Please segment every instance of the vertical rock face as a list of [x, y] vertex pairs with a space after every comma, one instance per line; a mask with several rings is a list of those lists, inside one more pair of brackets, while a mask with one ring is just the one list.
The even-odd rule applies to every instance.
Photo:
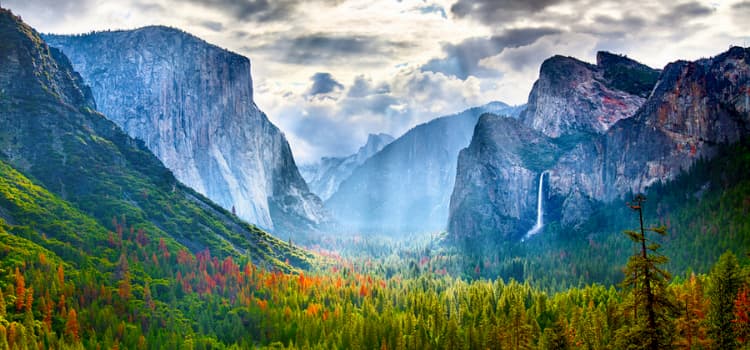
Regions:
[[267, 118], [254, 103], [249, 59], [214, 46], [179, 30], [163, 27], [147, 27], [130, 31], [103, 32], [77, 36], [47, 36], [50, 45], [60, 48], [70, 59], [75, 68], [91, 86], [98, 107], [131, 136], [143, 140], [164, 164], [173, 171], [177, 178], [227, 209], [234, 209], [239, 217], [262, 227], [282, 231], [307, 230], [325, 222], [328, 218], [319, 199], [309, 191], [297, 169], [285, 137]]
[[[700, 158], [713, 156], [718, 145], [736, 142], [746, 137], [750, 131], [750, 49], [734, 48], [713, 58], [692, 62], [679, 61], [666, 67], [653, 87], [647, 87], [649, 74], [643, 66], [618, 56], [600, 53], [596, 69], [569, 59], [556, 57], [546, 61], [529, 101], [529, 109], [521, 116], [524, 126], [508, 127], [508, 120], [486, 117], [478, 124], [470, 146], [460, 155], [456, 184], [451, 202], [451, 236], [459, 239], [473, 237], [503, 239], [518, 238], [522, 231], [531, 226], [533, 193], [539, 173], [547, 168], [551, 172], [545, 194], [550, 203], [544, 213], [565, 225], [574, 225], [585, 220], [595, 202], [613, 200], [630, 192], [642, 192], [652, 183], [672, 179]], [[611, 123], [590, 123], [596, 114], [606, 110], [607, 100], [613, 96], [624, 102], [612, 111], [618, 120]], [[552, 145], [547, 147], [513, 149], [504, 144], [510, 140], [527, 144]], [[531, 128], [548, 135], [546, 141], [528, 139]], [[551, 84], [556, 72], [566, 72], [573, 83], [565, 84], [564, 76], [557, 77], [558, 84]], [[597, 94], [590, 94], [582, 85], [599, 86]], [[568, 91], [539, 91], [554, 86], [562, 89], [578, 86]], [[551, 63], [560, 62], [562, 69]]]
[[[462, 238], [473, 239], [511, 233], [515, 236], [534, 225], [536, 196], [539, 174], [553, 161], [559, 149], [549, 138], [540, 132], [524, 126], [515, 119], [486, 114], [479, 119], [470, 145], [459, 153], [455, 187], [450, 200], [450, 213], [448, 231], [454, 234], [460, 233]], [[535, 153], [547, 158], [531, 158]]]
[[[35, 208], [37, 204], [48, 203], [57, 209], [45, 208], [43, 213], [30, 212], [7, 200], [0, 202], [0, 216], [14, 216], [30, 223], [28, 229], [49, 235], [46, 246], [54, 251], [64, 246], [91, 253], [90, 249], [105, 250], [106, 229], [114, 216], [134, 227], [144, 229], [152, 243], [160, 238], [167, 238], [195, 252], [207, 249], [220, 256], [250, 256], [254, 262], [285, 269], [290, 268], [284, 261], [299, 267], [309, 268], [312, 256], [238, 219], [209, 200], [177, 181], [171, 172], [140, 142], [127, 135], [120, 127], [95, 110], [91, 92], [63, 54], [45, 43], [37, 32], [8, 10], [0, 8], [0, 158], [4, 171], [12, 168], [22, 171], [34, 184], [23, 182], [18, 203]], [[71, 229], [71, 235], [65, 234], [65, 230], [34, 222], [40, 214]], [[20, 179], [8, 179], [11, 186]]]
[[667, 65], [652, 95], [631, 121], [615, 125], [604, 140], [606, 151], [604, 158], [604, 175], [611, 185], [603, 198], [608, 200], [628, 191], [640, 192], [656, 181], [672, 178], [702, 157], [711, 158], [720, 144], [730, 144], [747, 137], [750, 130], [750, 48], [733, 47], [728, 51], [712, 58], [692, 62], [680, 61]]
[[528, 107], [521, 116], [521, 120], [529, 127], [538, 130], [551, 137], [558, 137], [580, 132], [595, 133], [604, 133], [617, 121], [631, 116], [644, 101], [648, 93], [658, 77], [658, 71], [621, 56], [599, 51], [597, 58], [597, 65], [588, 64], [571, 57], [555, 56], [545, 61], [541, 66], [539, 79], [535, 83], [529, 96]]
[[365, 145], [359, 148], [357, 152], [347, 157], [324, 157], [317, 163], [300, 167], [300, 172], [307, 182], [311, 191], [320, 197], [324, 201], [328, 199], [333, 193], [337, 191], [341, 182], [350, 176], [353, 170], [360, 165], [395, 139], [390, 135], [381, 133], [379, 134], [370, 134]]
[[425, 232], [445, 229], [448, 216], [448, 207], [456, 173], [455, 166], [459, 151], [469, 144], [473, 130], [480, 115], [487, 112], [517, 116], [522, 107], [511, 107], [503, 103], [495, 102], [485, 106], [473, 108], [456, 115], [439, 118], [413, 128], [374, 155], [353, 171], [326, 203], [335, 215], [336, 219], [344, 224], [345, 229], [364, 232], [378, 232], [395, 234], [409, 232]]

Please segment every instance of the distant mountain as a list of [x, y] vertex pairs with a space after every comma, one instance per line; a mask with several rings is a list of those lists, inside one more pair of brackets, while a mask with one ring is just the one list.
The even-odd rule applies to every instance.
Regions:
[[326, 201], [326, 205], [343, 225], [344, 229], [369, 233], [376, 232], [394, 234], [408, 232], [425, 232], [445, 229], [448, 216], [448, 204], [456, 173], [455, 165], [459, 150], [467, 146], [479, 116], [488, 113], [516, 116], [524, 108], [520, 106], [515, 107], [499, 102], [494, 102], [484, 106], [472, 108], [458, 114], [439, 118], [415, 127], [382, 149], [354, 170], [349, 178], [341, 183], [338, 190]]
[[104, 260], [116, 261], [121, 252], [107, 242], [108, 229], [111, 240], [114, 231], [142, 230], [146, 240], [153, 244], [164, 238], [169, 246], [185, 247], [194, 252], [209, 250], [219, 256], [249, 257], [255, 262], [284, 269], [289, 268], [285, 260], [296, 266], [308, 267], [312, 256], [242, 221], [206, 198], [180, 183], [173, 175], [142, 143], [128, 136], [115, 124], [97, 111], [91, 91], [60, 50], [48, 47], [36, 32], [7, 10], [0, 9], [0, 144], [0, 225], [52, 251], [69, 262], [86, 260], [93, 264], [102, 264]]
[[367, 142], [356, 153], [346, 157], [324, 157], [318, 162], [310, 165], [300, 166], [300, 172], [307, 182], [311, 191], [320, 197], [324, 201], [328, 199], [333, 193], [337, 191], [341, 182], [350, 176], [353, 170], [364, 163], [367, 159], [394, 140], [391, 135], [381, 133], [368, 135]]
[[166, 27], [155, 26], [127, 31], [111, 31], [72, 36], [50, 35], [44, 37], [51, 45], [61, 49], [90, 86], [99, 109], [132, 137], [143, 140], [148, 148], [183, 182], [244, 219], [283, 236], [307, 233], [325, 225], [330, 219], [319, 198], [309, 191], [297, 168], [285, 136], [254, 103], [250, 62], [247, 58], [220, 48], [179, 30]]
[[[736, 47], [715, 57], [692, 62], [680, 61], [667, 65], [651, 89], [640, 79], [630, 83], [615, 79], [607, 80], [606, 66], [600, 76], [588, 70], [579, 70], [567, 79], [558, 75], [559, 84], [538, 82], [530, 95], [529, 108], [521, 118], [525, 128], [508, 129], [504, 118], [488, 117], [479, 122], [470, 146], [459, 155], [456, 185], [451, 202], [450, 235], [459, 240], [499, 241], [519, 238], [533, 225], [537, 207], [537, 192], [541, 173], [547, 170], [542, 197], [544, 217], [573, 228], [587, 220], [596, 207], [631, 193], [643, 192], [651, 185], [671, 180], [702, 158], [712, 158], [718, 148], [747, 138], [750, 128], [750, 50]], [[540, 74], [540, 82], [565, 70], [570, 61], [555, 57], [544, 63]], [[500, 152], [510, 140], [533, 131], [546, 135], [525, 141], [527, 145], [508, 152]], [[609, 108], [617, 121], [600, 123], [596, 114]], [[627, 67], [636, 67], [638, 72], [646, 72], [639, 64], [625, 61]], [[599, 53], [600, 61], [611, 61], [612, 55]], [[598, 86], [601, 93], [591, 94], [590, 86]], [[543, 86], [557, 86], [553, 89], [537, 90]], [[571, 111], [555, 114], [540, 111]], [[639, 78], [639, 74], [629, 72], [628, 76]]]

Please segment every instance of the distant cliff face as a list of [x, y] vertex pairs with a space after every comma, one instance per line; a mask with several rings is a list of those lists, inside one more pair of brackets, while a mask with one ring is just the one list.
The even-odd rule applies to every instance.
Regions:
[[456, 115], [439, 118], [418, 126], [409, 131], [378, 152], [354, 170], [349, 178], [342, 182], [338, 189], [326, 202], [338, 221], [342, 222], [345, 229], [364, 232], [378, 232], [394, 234], [408, 232], [424, 232], [444, 230], [447, 221], [449, 201], [455, 178], [458, 152], [469, 144], [473, 130], [480, 115], [487, 112], [517, 116], [521, 108], [495, 102], [482, 107], [473, 108]]
[[124, 129], [129, 135], [142, 140], [180, 180], [230, 210], [234, 208], [238, 216], [259, 226], [280, 231], [294, 231], [310, 229], [328, 220], [321, 201], [309, 191], [297, 169], [285, 136], [267, 118], [254, 103], [249, 59], [219, 48], [178, 30], [164, 27], [147, 27], [130, 31], [103, 32], [80, 36], [47, 36], [50, 45], [60, 48], [70, 59], [75, 68], [91, 86], [99, 109]]
[[551, 137], [558, 137], [580, 132], [593, 133], [603, 133], [619, 120], [632, 116], [644, 101], [658, 77], [658, 71], [623, 57], [600, 51], [597, 56], [597, 65], [592, 65], [570, 57], [555, 56], [545, 61], [541, 66], [539, 79], [535, 83], [530, 94], [527, 108], [521, 116], [521, 120], [529, 127], [538, 130]]
[[333, 193], [337, 191], [341, 182], [350, 176], [353, 170], [395, 139], [390, 135], [381, 133], [379, 134], [370, 134], [365, 145], [359, 148], [357, 152], [347, 157], [324, 157], [317, 163], [300, 167], [300, 171], [302, 175], [308, 183], [311, 191], [320, 197], [324, 201], [328, 199]]
[[[631, 192], [641, 192], [654, 182], [671, 179], [702, 157], [712, 157], [718, 144], [735, 142], [747, 136], [750, 131], [750, 85], [750, 49], [733, 48], [727, 52], [713, 58], [694, 62], [676, 62], [666, 67], [653, 87], [648, 87], [640, 66], [633, 62], [621, 61], [625, 68], [608, 68], [602, 61], [621, 60], [619, 56], [599, 54], [599, 63], [601, 91], [613, 90], [615, 96], [626, 96], [634, 102], [649, 91], [647, 100], [641, 105], [621, 104], [614, 114], [624, 116], [603, 130], [579, 121], [592, 121], [593, 113], [598, 113], [609, 95], [590, 95], [586, 89], [546, 94], [564, 96], [554, 107], [563, 110], [577, 109], [571, 106], [600, 106], [589, 110], [587, 114], [560, 114], [565, 118], [573, 118], [577, 122], [562, 121], [558, 115], [541, 117], [540, 110], [552, 110], [547, 106], [539, 106], [541, 92], [534, 90], [530, 96], [530, 111], [523, 115], [524, 127], [507, 128], [508, 121], [489, 117], [478, 124], [470, 147], [461, 152], [455, 189], [451, 202], [450, 230], [453, 238], [478, 237], [500, 239], [518, 238], [530, 226], [535, 213], [535, 190], [541, 170], [550, 170], [543, 197], [548, 203], [544, 214], [568, 225], [575, 225], [585, 220], [596, 202], [613, 200]], [[550, 144], [554, 146], [503, 151], [495, 151], [514, 137], [506, 134], [528, 135], [531, 128], [553, 137], [537, 141], [517, 140], [529, 144]], [[578, 83], [593, 73], [576, 62], [571, 69], [569, 59], [563, 59], [564, 70], [549, 66], [561, 58], [552, 58], [543, 65], [540, 81], [551, 74], [544, 72], [550, 69], [577, 74], [568, 78]], [[514, 164], [514, 183], [504, 183], [506, 171], [496, 164]], [[637, 69], [630, 76], [632, 81], [612, 78], [629, 69]], [[539, 123], [530, 122], [529, 113], [538, 116]], [[494, 217], [513, 218], [502, 223]], [[494, 192], [504, 195], [491, 197], [486, 194]], [[481, 227], [471, 223], [489, 223]], [[545, 84], [537, 82], [535, 88]]]

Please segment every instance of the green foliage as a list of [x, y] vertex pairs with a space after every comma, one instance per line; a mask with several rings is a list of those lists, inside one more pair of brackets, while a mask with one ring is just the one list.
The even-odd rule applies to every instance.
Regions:
[[721, 349], [730, 349], [737, 348], [737, 337], [734, 333], [733, 321], [734, 317], [735, 300], [742, 285], [743, 280], [737, 259], [733, 253], [727, 252], [721, 256], [718, 262], [711, 271], [708, 292], [710, 300], [710, 305], [708, 318], [710, 323], [710, 332], [715, 341], [715, 345]]

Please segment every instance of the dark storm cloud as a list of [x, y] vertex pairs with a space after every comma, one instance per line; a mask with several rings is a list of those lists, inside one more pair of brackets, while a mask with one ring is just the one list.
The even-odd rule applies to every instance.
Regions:
[[516, 19], [520, 17], [527, 17], [535, 13], [543, 10], [549, 6], [562, 2], [562, 0], [460, 0], [452, 5], [450, 10], [452, 14], [459, 18], [472, 17], [486, 24], [496, 24], [508, 20]]
[[420, 69], [424, 71], [439, 72], [465, 80], [468, 76], [485, 77], [496, 76], [500, 73], [480, 66], [479, 61], [485, 58], [497, 55], [507, 48], [516, 48], [532, 44], [542, 37], [561, 33], [559, 29], [549, 28], [526, 28], [522, 29], [513, 29], [489, 38], [469, 38], [456, 45], [448, 44], [443, 46], [445, 57], [431, 60]]
[[341, 90], [345, 87], [333, 78], [333, 77], [330, 73], [322, 72], [315, 73], [310, 79], [313, 83], [309, 91], [309, 95], [314, 96], [314, 95], [325, 94], [332, 92], [336, 90]]
[[354, 57], [367, 57], [388, 56], [411, 46], [409, 43], [382, 39], [377, 37], [357, 35], [349, 36], [331, 36], [320, 34], [312, 34], [293, 37], [279, 37], [269, 44], [253, 47], [248, 47], [248, 51], [265, 51], [282, 61], [295, 64], [311, 64], [324, 63], [329, 64], [334, 61]]

